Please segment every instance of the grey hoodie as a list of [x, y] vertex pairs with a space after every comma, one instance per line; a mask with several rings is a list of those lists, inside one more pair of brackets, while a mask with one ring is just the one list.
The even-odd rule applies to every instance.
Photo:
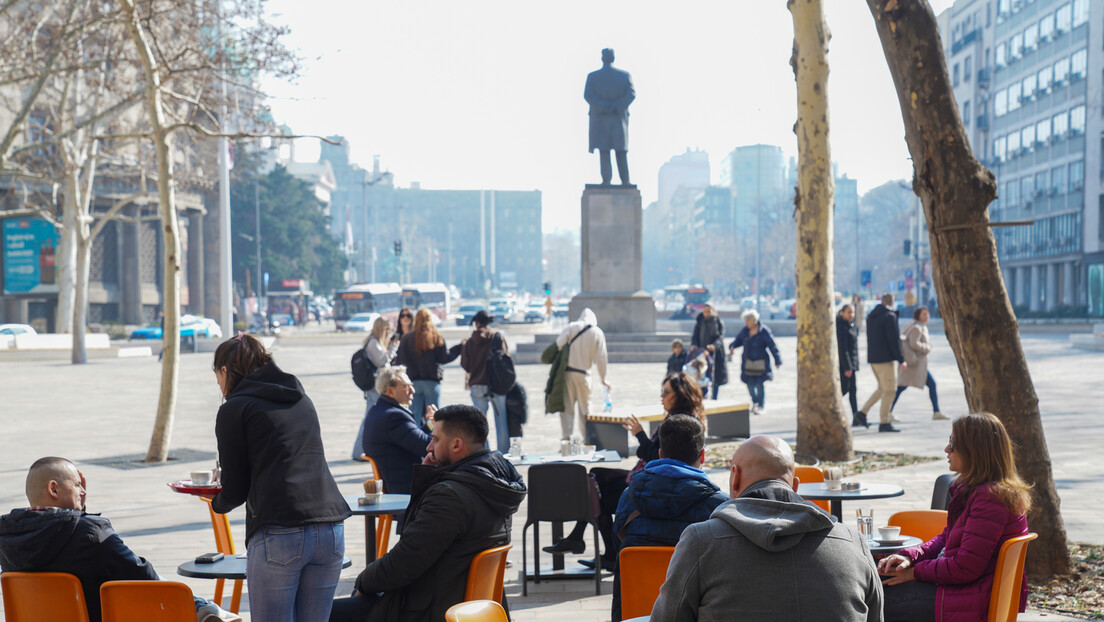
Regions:
[[781, 480], [769, 479], [750, 485], [741, 495], [718, 506], [707, 521], [689, 526], [681, 536], [650, 618], [652, 622], [759, 620], [784, 621], [882, 621], [883, 592], [874, 561], [864, 541], [854, 529], [848, 528], [803, 499]]

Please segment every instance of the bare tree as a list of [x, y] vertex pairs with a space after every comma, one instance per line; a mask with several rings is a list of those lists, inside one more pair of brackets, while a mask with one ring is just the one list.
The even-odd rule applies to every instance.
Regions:
[[978, 162], [970, 148], [951, 88], [936, 20], [928, 3], [922, 0], [868, 0], [896, 89], [905, 126], [905, 137], [914, 165], [913, 189], [922, 200], [928, 228], [935, 284], [948, 340], [956, 356], [970, 411], [994, 413], [1004, 423], [1015, 445], [1018, 471], [1034, 486], [1034, 504], [1027, 518], [1039, 538], [1028, 550], [1027, 569], [1034, 575], [1066, 574], [1070, 569], [1070, 559], [1036, 393], [1021, 346], [1017, 321], [1004, 286], [987, 209], [997, 192], [993, 174]]
[[833, 309], [833, 263], [832, 254], [834, 182], [830, 148], [827, 91], [828, 68], [827, 54], [830, 35], [820, 0], [789, 0], [788, 7], [793, 17], [794, 41], [791, 61], [797, 86], [798, 119], [795, 127], [798, 143], [798, 191], [795, 201], [797, 221], [797, 347], [798, 399], [797, 448], [799, 452], [833, 460], [844, 460], [852, 457], [852, 438], [844, 413], [838, 374], [838, 358]]

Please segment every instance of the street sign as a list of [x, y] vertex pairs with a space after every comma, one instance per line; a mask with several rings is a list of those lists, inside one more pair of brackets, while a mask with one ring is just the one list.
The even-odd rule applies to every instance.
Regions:
[[861, 273], [861, 277], [862, 287], [866, 287], [868, 288], [872, 286], [872, 274], [870, 270], [862, 270]]
[[906, 269], [904, 273], [904, 275], [907, 279], [911, 279], [915, 276], [912, 269]]
[[905, 283], [903, 280], [899, 280], [898, 282], [897, 280], [897, 289], [900, 290], [904, 290], [905, 288]]
[[905, 280], [905, 289], [911, 290], [913, 288], [914, 284], [914, 280], [912, 276], [908, 276]]

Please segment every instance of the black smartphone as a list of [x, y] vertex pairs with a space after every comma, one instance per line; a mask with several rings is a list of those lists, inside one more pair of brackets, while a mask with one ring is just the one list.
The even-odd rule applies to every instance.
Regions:
[[195, 558], [195, 563], [199, 564], [212, 563], [222, 560], [224, 557], [223, 553], [216, 552], [214, 553], [208, 553], [200, 555]]

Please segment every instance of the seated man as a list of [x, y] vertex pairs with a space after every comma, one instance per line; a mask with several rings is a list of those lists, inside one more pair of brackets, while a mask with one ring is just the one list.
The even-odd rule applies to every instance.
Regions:
[[[704, 459], [705, 431], [700, 422], [693, 417], [685, 415], [672, 415], [663, 422], [659, 430], [660, 459], [648, 462], [644, 470], [634, 475], [620, 498], [613, 529], [618, 548], [641, 546], [676, 546], [684, 529], [691, 524], [707, 520], [715, 508], [729, 499], [699, 468]], [[612, 622], [621, 621], [620, 594], [620, 568], [615, 565], [612, 613]]]
[[854, 529], [844, 526], [796, 494], [799, 481], [794, 475], [794, 460], [791, 448], [777, 437], [759, 435], [743, 443], [732, 457], [730, 476], [731, 499], [720, 505], [708, 521], [688, 526], [677, 544], [667, 575], [651, 615], [652, 622], [735, 619], [812, 621], [825, 620], [853, 621], [882, 620], [883, 594], [876, 568], [865, 541]]
[[[36, 461], [29, 470], [26, 482], [26, 494], [31, 507], [15, 510], [0, 518], [0, 569], [6, 572], [62, 572], [75, 575], [81, 582], [90, 620], [96, 622], [101, 621], [100, 586], [109, 580], [160, 580], [152, 565], [132, 552], [113, 529], [108, 519], [85, 512], [85, 478], [68, 459], [47, 456]], [[222, 610], [215, 604], [196, 598], [197, 621], [201, 622], [228, 621], [242, 622], [239, 616]]]
[[[373, 458], [381, 472], [375, 476], [383, 480], [386, 492], [396, 494], [410, 494], [411, 490], [413, 467], [421, 462], [426, 447], [430, 441], [430, 434], [421, 422], [409, 410], [415, 391], [404, 366], [390, 366], [379, 370], [376, 380], [376, 389], [380, 396], [376, 403], [366, 414], [362, 442], [364, 453]], [[431, 404], [426, 413], [431, 417], [435, 409]]]
[[372, 563], [358, 576], [352, 598], [335, 600], [330, 622], [441, 622], [448, 607], [463, 601], [471, 559], [483, 550], [509, 543], [508, 517], [516, 512], [527, 491], [521, 476], [501, 454], [486, 449], [488, 426], [486, 416], [474, 406], [451, 405], [436, 411], [432, 435], [423, 464], [414, 467], [414, 485], [402, 537], [390, 552]]

